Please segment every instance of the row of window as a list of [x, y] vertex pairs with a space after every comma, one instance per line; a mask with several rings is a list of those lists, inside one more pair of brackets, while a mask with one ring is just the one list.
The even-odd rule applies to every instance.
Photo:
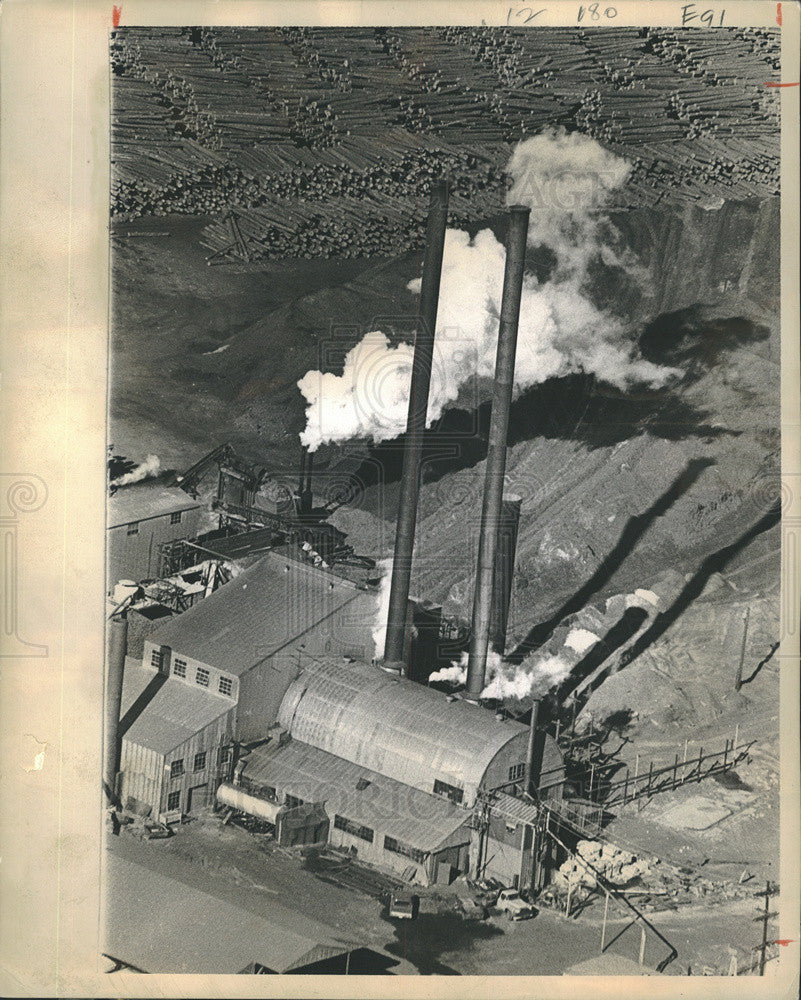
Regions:
[[[132, 522], [127, 525], [127, 535], [137, 535], [139, 532], [139, 522]], [[172, 525], [181, 523], [182, 519], [182, 511], [179, 511], [170, 513], [170, 523]]]
[[[194, 755], [193, 764], [193, 774], [205, 770], [207, 763], [207, 751], [199, 751]], [[172, 779], [180, 777], [185, 773], [185, 763], [183, 758], [171, 761], [170, 768], [170, 776]], [[230, 762], [232, 754], [232, 748], [228, 746], [220, 749], [218, 756], [218, 764], [225, 764]]]
[[[407, 857], [418, 863], [424, 863], [427, 857], [427, 853], [385, 834], [383, 844], [385, 850]], [[337, 814], [334, 818], [334, 827], [370, 843], [374, 841], [374, 830]]]
[[[187, 677], [187, 660], [176, 657], [171, 668], [173, 676], [184, 679]], [[210, 671], [203, 667], [197, 667], [195, 674], [195, 683], [199, 686], [208, 688], [210, 681]], [[233, 689], [233, 682], [231, 678], [226, 676], [220, 676], [218, 682], [218, 690], [220, 694], [231, 697]], [[151, 665], [159, 671], [162, 665], [162, 657], [160, 649], [154, 649], [151, 656]]]

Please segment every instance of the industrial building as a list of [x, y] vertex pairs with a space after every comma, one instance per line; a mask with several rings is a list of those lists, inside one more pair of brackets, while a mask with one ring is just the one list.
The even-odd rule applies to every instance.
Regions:
[[[542, 804], [561, 797], [565, 770], [556, 741], [537, 725], [536, 701], [528, 727], [479, 705], [490, 648], [504, 649], [520, 500], [503, 494], [507, 433], [529, 210], [511, 208], [466, 691], [448, 695], [426, 686], [427, 670], [416, 662], [424, 646], [413, 638], [418, 621], [428, 620], [431, 634], [439, 634], [440, 608], [409, 601], [424, 428], [448, 201], [446, 183], [432, 192], [414, 359], [384, 649], [373, 647], [378, 605], [375, 589], [334, 574], [321, 557], [309, 565], [288, 549], [269, 551], [222, 588], [145, 637], [141, 666], [124, 671], [126, 626], [119, 616], [112, 619], [105, 784], [122, 802], [159, 817], [195, 812], [210, 801], [270, 824], [280, 844], [333, 844], [415, 882], [446, 884], [460, 874], [494, 878], [522, 889], [541, 887], [551, 857]], [[311, 500], [307, 469], [301, 468], [298, 496]]]
[[141, 664], [125, 669], [121, 703], [119, 791], [123, 803], [131, 796], [147, 805], [154, 815], [177, 810], [188, 814], [203, 806], [216, 787], [217, 768], [230, 764], [230, 747], [234, 736], [239, 743], [262, 738], [277, 716], [283, 694], [297, 675], [301, 656], [331, 654], [371, 659], [373, 630], [376, 594], [325, 571], [269, 552], [235, 579], [181, 615], [172, 618], [145, 639]]
[[120, 579], [139, 581], [156, 578], [160, 572], [160, 546], [166, 542], [197, 537], [207, 524], [207, 513], [202, 503], [177, 487], [167, 486], [157, 480], [147, 480], [119, 488], [108, 498], [107, 513], [107, 587], [109, 593]]
[[[530, 884], [527, 872], [532, 866], [537, 809], [522, 802], [513, 817], [505, 815], [501, 831], [480, 821], [483, 812], [499, 788], [521, 783], [529, 750], [529, 727], [465, 701], [366, 664], [328, 658], [307, 662], [282, 699], [275, 727], [267, 742], [246, 753], [237, 765], [232, 786], [222, 785], [217, 800], [271, 822], [268, 804], [314, 804], [323, 807], [328, 818], [327, 841], [356, 853], [358, 857], [425, 884], [450, 881], [459, 874], [474, 871], [481, 852], [485, 877], [499, 877], [511, 884]], [[538, 772], [549, 774], [549, 785], [561, 770], [561, 756], [554, 740], [544, 734], [538, 749]], [[508, 794], [500, 793], [501, 802], [517, 802]], [[236, 797], [240, 788], [248, 798]]]

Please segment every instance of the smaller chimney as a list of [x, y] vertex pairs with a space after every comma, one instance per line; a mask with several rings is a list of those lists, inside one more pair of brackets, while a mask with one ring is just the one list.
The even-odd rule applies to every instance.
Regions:
[[524, 781], [524, 794], [531, 796], [536, 793], [532, 789], [532, 783], [539, 778], [539, 768], [536, 763], [538, 741], [537, 736], [537, 729], [540, 701], [536, 698], [532, 703], [528, 737], [527, 751], [525, 764]]
[[105, 793], [110, 804], [117, 804], [116, 782], [119, 765], [120, 746], [119, 731], [125, 659], [127, 648], [128, 621], [126, 612], [122, 612], [109, 620], [104, 729], [103, 783]]

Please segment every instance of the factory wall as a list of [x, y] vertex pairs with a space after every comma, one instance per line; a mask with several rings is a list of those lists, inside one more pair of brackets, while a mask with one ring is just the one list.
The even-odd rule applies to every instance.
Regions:
[[190, 539], [196, 537], [205, 523], [206, 514], [202, 507], [181, 511], [180, 523], [172, 523], [170, 513], [127, 524], [110, 527], [107, 532], [107, 592], [111, 593], [119, 579], [131, 579], [137, 582], [158, 577], [160, 568], [159, 547], [162, 543], [179, 539]]
[[[529, 824], [508, 818], [496, 813], [491, 813], [484, 833], [479, 878], [494, 878], [506, 885], [523, 888], [530, 884], [535, 838], [535, 829]], [[473, 859], [477, 859], [479, 855], [479, 833], [474, 831], [472, 850]]]
[[526, 732], [520, 732], [500, 749], [490, 763], [485, 772], [480, 786], [486, 789], [498, 787], [516, 779], [516, 776], [522, 777], [527, 752], [528, 736]]
[[[233, 709], [197, 733], [192, 738], [164, 755], [126, 739], [122, 739], [120, 766], [120, 796], [123, 806], [127, 808], [129, 796], [150, 807], [152, 819], [168, 811], [196, 812], [204, 805], [211, 802], [217, 786], [227, 774], [228, 763], [220, 760], [220, 749], [231, 745], [233, 740]], [[183, 774], [171, 778], [172, 763], [183, 760]], [[205, 753], [206, 759], [203, 767], [195, 772], [195, 755]], [[178, 793], [177, 804], [170, 806], [170, 793]]]
[[[124, 808], [138, 811], [137, 803], [151, 806], [151, 815], [155, 816], [158, 812], [161, 799], [161, 791], [164, 774], [164, 756], [149, 748], [137, 744], [123, 738], [121, 742], [120, 767], [120, 800]], [[133, 798], [136, 803], [128, 802]]]
[[[232, 709], [165, 756], [163, 767], [163, 779], [158, 812], [162, 814], [178, 810], [192, 815], [213, 802], [217, 787], [228, 774], [231, 750], [233, 741], [234, 713]], [[183, 773], [175, 777], [170, 776], [174, 764], [183, 761]], [[204, 755], [202, 766], [195, 768], [199, 755]]]
[[298, 653], [290, 651], [262, 660], [239, 678], [239, 692], [236, 716], [236, 732], [238, 741], [246, 742], [264, 737], [277, 716], [279, 707], [287, 689], [298, 673]]

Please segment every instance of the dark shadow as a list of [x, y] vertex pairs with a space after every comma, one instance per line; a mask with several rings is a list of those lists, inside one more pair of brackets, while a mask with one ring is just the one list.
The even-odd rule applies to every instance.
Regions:
[[646, 326], [639, 339], [640, 350], [644, 358], [657, 364], [682, 367], [690, 378], [721, 363], [721, 355], [749, 343], [766, 341], [771, 333], [766, 326], [759, 325], [743, 317], [705, 318], [703, 306], [696, 305], [691, 307], [660, 315]]
[[625, 666], [640, 655], [666, 631], [702, 592], [712, 574], [721, 572], [731, 560], [757, 537], [781, 521], [781, 505], [778, 500], [757, 522], [733, 543], [726, 546], [704, 559], [700, 567], [687, 583], [670, 608], [657, 616], [652, 624], [624, 655], [621, 659], [621, 666]]
[[422, 913], [414, 920], [393, 919], [383, 914], [381, 918], [394, 926], [395, 939], [384, 946], [386, 951], [403, 958], [413, 964], [421, 975], [461, 975], [458, 971], [440, 961], [439, 956], [444, 952], [454, 952], [470, 950], [475, 946], [475, 942], [503, 935], [503, 931], [489, 923], [466, 920], [458, 913], [448, 911], [437, 913]]
[[156, 673], [129, 708], [120, 721], [119, 732], [119, 737], [122, 738], [152, 700], [167, 678], [164, 674]]
[[778, 641], [773, 644], [766, 656], [760, 661], [752, 673], [746, 678], [742, 678], [742, 685], [747, 684], [754, 680], [761, 670], [764, 665], [771, 660], [773, 656], [781, 644]]
[[610, 580], [633, 550], [651, 524], [658, 518], [665, 514], [676, 501], [694, 484], [704, 470], [715, 463], [712, 459], [692, 459], [670, 486], [644, 513], [630, 518], [622, 532], [618, 541], [584, 585], [571, 597], [546, 621], [535, 626], [507, 659], [513, 663], [518, 663], [544, 643], [563, 618], [582, 609], [590, 598]]
[[[585, 657], [577, 663], [560, 688], [556, 698], [561, 701], [565, 699], [613, 653], [635, 635], [647, 618], [647, 613], [642, 607], [629, 607], [616, 624], [590, 649]], [[589, 685], [582, 694], [582, 698], [587, 698], [602, 681], [603, 675], [596, 679], [595, 685]]]

